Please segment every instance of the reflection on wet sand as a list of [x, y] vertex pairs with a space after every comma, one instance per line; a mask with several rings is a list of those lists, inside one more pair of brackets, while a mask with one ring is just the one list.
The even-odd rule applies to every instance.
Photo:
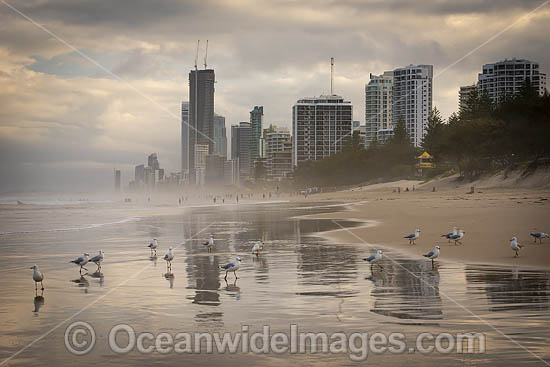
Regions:
[[371, 293], [375, 300], [371, 312], [404, 320], [415, 320], [422, 319], [429, 320], [442, 319], [442, 304], [439, 292], [439, 284], [440, 278], [437, 264], [433, 269], [431, 264], [421, 260], [400, 260], [398, 264], [391, 262], [385, 262], [383, 271], [374, 271], [368, 279], [375, 285]]
[[515, 267], [510, 270], [489, 266], [485, 266], [482, 268], [478, 266], [468, 266], [466, 278], [469, 283], [473, 286], [478, 286], [483, 288], [491, 305], [488, 310], [497, 312], [500, 311], [523, 310], [539, 311], [550, 310], [550, 272], [543, 272], [527, 270], [520, 271]]
[[80, 276], [80, 278], [72, 280], [70, 281], [77, 284], [76, 285], [79, 287], [82, 287], [85, 293], [88, 293], [89, 282], [86, 278], [85, 275], [89, 275], [87, 273], [85, 274]]
[[101, 271], [100, 268], [93, 273], [89, 275], [91, 277], [95, 279], [98, 279], [98, 282], [99, 286], [103, 286], [104, 284], [104, 275]]
[[175, 276], [172, 272], [168, 272], [164, 274], [165, 279], [168, 280], [170, 289], [173, 289], [174, 285], [174, 282]]
[[33, 312], [38, 313], [41, 307], [45, 304], [45, 300], [43, 296], [43, 290], [42, 293], [40, 295], [36, 295], [33, 300], [34, 305], [34, 309]]

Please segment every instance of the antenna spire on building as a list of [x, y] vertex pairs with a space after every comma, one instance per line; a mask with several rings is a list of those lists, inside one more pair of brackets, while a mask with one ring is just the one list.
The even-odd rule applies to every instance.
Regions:
[[194, 65], [196, 71], [197, 69], [197, 65], [198, 55], [200, 43], [200, 40], [197, 41], [197, 46], [195, 60]]
[[331, 81], [330, 94], [333, 95], [333, 91], [334, 77], [334, 57], [331, 57]]
[[206, 48], [204, 60], [204, 68], [207, 69], [207, 63], [208, 47], [208, 39], [206, 42]]

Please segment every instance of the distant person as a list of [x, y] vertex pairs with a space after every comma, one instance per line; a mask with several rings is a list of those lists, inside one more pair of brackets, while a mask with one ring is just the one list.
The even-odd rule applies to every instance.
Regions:
[[216, 197], [214, 197], [213, 199], [214, 205], [216, 202]]
[[239, 198], [237, 195], [236, 197], [236, 202], [238, 203], [239, 202]]
[[179, 205], [181, 205], [182, 201], [181, 202], [181, 198], [179, 198]]

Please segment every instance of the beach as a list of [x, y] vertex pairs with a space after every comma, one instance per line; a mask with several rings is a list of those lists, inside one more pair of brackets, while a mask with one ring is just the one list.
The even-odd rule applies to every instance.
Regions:
[[[187, 364], [206, 366], [221, 364], [225, 366], [298, 364], [306, 366], [363, 364], [423, 366], [500, 366], [503, 354], [511, 364], [538, 365], [550, 355], [546, 342], [550, 312], [550, 274], [543, 262], [532, 261], [531, 249], [547, 249], [547, 244], [526, 246], [514, 266], [495, 264], [513, 255], [506, 242], [495, 254], [497, 262], [488, 256], [478, 263], [462, 257], [460, 250], [476, 246], [473, 220], [457, 223], [468, 231], [463, 246], [456, 246], [457, 259], [449, 256], [451, 246], [442, 246], [442, 256], [433, 263], [419, 255], [431, 236], [429, 225], [418, 223], [423, 233], [415, 247], [403, 243], [401, 225], [407, 234], [415, 228], [413, 208], [419, 206], [426, 217], [438, 201], [443, 203], [431, 217], [445, 228], [451, 224], [452, 205], [461, 204], [459, 212], [466, 217], [474, 200], [431, 200], [428, 192], [392, 194], [391, 186], [317, 195], [302, 199], [281, 196], [280, 201], [216, 205], [206, 202], [189, 207], [163, 206], [154, 200], [131, 207], [120, 203], [79, 203], [75, 205], [10, 205], [0, 207], [5, 222], [0, 237], [0, 289], [4, 290], [0, 303], [0, 362], [4, 366], [27, 366], [89, 364], [136, 366]], [[234, 352], [215, 345], [209, 353], [206, 339], [184, 352], [162, 348], [168, 335], [176, 341], [181, 334], [237, 337], [262, 333], [267, 326], [268, 334], [291, 335], [293, 327], [303, 333], [320, 334], [332, 339], [334, 335], [403, 335], [404, 351], [371, 353], [367, 345], [338, 352], [311, 351], [311, 342], [295, 342], [296, 351], [249, 348], [242, 341]], [[416, 341], [426, 333], [435, 336], [473, 333], [483, 338], [486, 349], [477, 343], [473, 353], [458, 353], [456, 348], [432, 353], [421, 352]], [[122, 353], [113, 347], [110, 334], [119, 327], [133, 329], [136, 335], [164, 336], [159, 348], [152, 339], [146, 339], [146, 352], [134, 346]], [[69, 262], [85, 252], [96, 255], [100, 249], [106, 254], [101, 269], [89, 263], [84, 270]], [[367, 242], [384, 250], [384, 260], [372, 268], [362, 260], [374, 250], [348, 233], [366, 236]], [[44, 275], [44, 291], [34, 289], [31, 265], [36, 263]], [[237, 274], [229, 273], [226, 281], [220, 267], [238, 257], [243, 261]], [[123, 331], [115, 335], [116, 347], [129, 345], [129, 336]], [[173, 246], [175, 255], [170, 271], [162, 256]], [[262, 240], [265, 249], [257, 256], [251, 253], [252, 242]], [[147, 245], [153, 237], [159, 240], [158, 254], [152, 256]], [[203, 244], [211, 233], [216, 240], [209, 254]], [[86, 329], [74, 329], [87, 324], [95, 332], [94, 344]], [[495, 202], [496, 212], [503, 212], [505, 200]], [[79, 345], [93, 347], [80, 355]], [[526, 204], [525, 216], [535, 204]], [[401, 222], [392, 221], [392, 212]], [[520, 345], [508, 339], [510, 334]]]
[[[343, 202], [352, 204], [347, 211], [320, 215], [315, 218], [351, 219], [372, 221], [371, 225], [348, 230], [333, 231], [324, 235], [338, 243], [347, 242], [384, 245], [415, 256], [419, 256], [433, 249], [436, 244], [441, 246], [440, 261], [455, 261], [471, 263], [498, 264], [541, 267], [550, 267], [550, 239], [545, 239], [542, 244], [536, 243], [529, 233], [540, 231], [550, 233], [550, 189], [541, 190], [525, 188], [477, 188], [473, 194], [469, 194], [470, 189], [467, 184], [456, 187], [437, 188], [433, 193], [431, 184], [422, 185], [421, 181], [401, 181], [391, 183], [360, 187], [354, 189], [310, 196], [306, 199], [299, 197], [297, 201], [312, 201]], [[440, 236], [452, 231], [453, 225], [466, 231], [461, 245], [457, 245]], [[519, 243], [526, 246], [520, 252], [520, 256], [514, 259], [514, 253], [509, 247], [510, 239], [514, 236], [518, 238]], [[416, 228], [421, 230], [420, 238], [415, 241], [416, 245], [409, 245], [409, 241], [403, 237], [414, 232]], [[400, 192], [395, 192], [399, 186]]]

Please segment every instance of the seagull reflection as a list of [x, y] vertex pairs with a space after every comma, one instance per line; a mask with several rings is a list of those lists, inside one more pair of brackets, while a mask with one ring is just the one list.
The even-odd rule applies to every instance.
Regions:
[[173, 273], [169, 272], [168, 272], [164, 274], [165, 279], [167, 279], [169, 281], [170, 289], [173, 289], [175, 276]]
[[225, 281], [226, 285], [225, 290], [229, 292], [232, 292], [231, 296], [235, 297], [238, 300], [240, 300], [240, 287], [237, 286], [237, 279], [235, 279], [233, 283], [233, 284], [228, 283], [226, 279]]
[[150, 260], [155, 268], [157, 265], [157, 256], [156, 254], [152, 256], [151, 255]]
[[99, 269], [90, 275], [90, 276], [99, 280], [99, 285], [102, 286], [104, 285], [104, 274]]
[[38, 313], [40, 308], [44, 305], [45, 301], [43, 295], [43, 290], [42, 293], [40, 295], [36, 295], [34, 298], [34, 308], [33, 312]]
[[[84, 275], [81, 275], [80, 278], [72, 280], [71, 281], [71, 282], [76, 283], [78, 287], [80, 287], [84, 288], [84, 292], [87, 293], [88, 293], [89, 282], [85, 277]], [[88, 273], [84, 274], [87, 275], [87, 274]]]

